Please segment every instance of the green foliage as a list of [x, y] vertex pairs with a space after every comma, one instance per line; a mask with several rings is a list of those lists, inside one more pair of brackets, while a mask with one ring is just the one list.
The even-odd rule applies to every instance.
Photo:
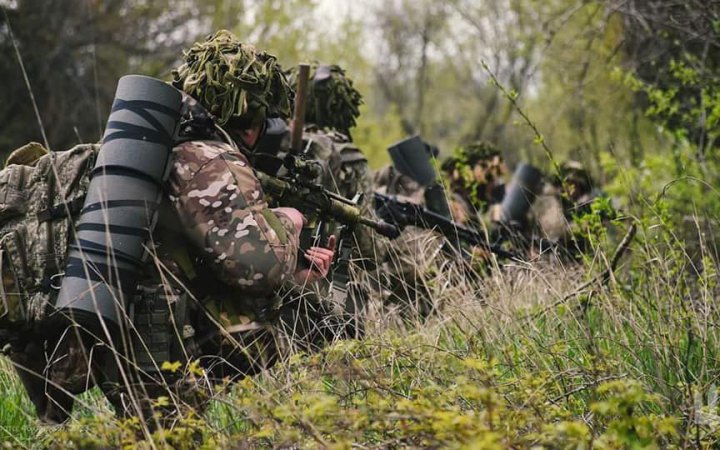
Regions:
[[362, 149], [368, 159], [369, 163], [372, 168], [378, 168], [390, 162], [389, 154], [387, 152], [387, 148], [406, 137], [402, 129], [400, 122], [400, 118], [395, 108], [390, 108], [381, 116], [368, 113], [368, 106], [361, 105], [360, 110], [361, 114], [358, 120], [358, 125], [353, 129], [352, 134], [354, 142]]
[[33, 409], [31, 403], [27, 397], [19, 380], [14, 376], [12, 366], [4, 360], [0, 362], [0, 391], [2, 395], [0, 399], [0, 442], [8, 444], [13, 447], [27, 445], [33, 441], [40, 431], [32, 419]]
[[[156, 1], [130, 0], [107, 2], [92, 1], [79, 4], [62, 0], [19, 0], [12, 2], [3, 2], [3, 10], [0, 14], [0, 71], [3, 82], [0, 91], [0, 154], [4, 155], [30, 141], [45, 143], [45, 136], [51, 150], [63, 150], [77, 143], [95, 142], [101, 137], [119, 77], [128, 73], [140, 73], [167, 79], [171, 67], [180, 56], [180, 50], [204, 32], [191, 25], [207, 11], [207, 4], [198, 2], [160, 0]], [[18, 62], [15, 45], [24, 64]], [[25, 75], [32, 91], [26, 86]], [[33, 103], [37, 105], [38, 120]]]

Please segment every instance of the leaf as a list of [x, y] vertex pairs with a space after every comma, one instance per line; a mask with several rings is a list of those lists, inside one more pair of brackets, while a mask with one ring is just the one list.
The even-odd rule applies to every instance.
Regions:
[[168, 371], [172, 373], [173, 373], [177, 372], [180, 368], [182, 364], [178, 361], [173, 362], [165, 361], [164, 361], [161, 366], [161, 370], [164, 371]]

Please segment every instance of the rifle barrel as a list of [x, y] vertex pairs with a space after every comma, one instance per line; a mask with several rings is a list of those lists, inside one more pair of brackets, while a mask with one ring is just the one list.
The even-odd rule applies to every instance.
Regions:
[[442, 215], [429, 210], [420, 205], [402, 201], [383, 194], [375, 193], [376, 207], [381, 208], [385, 207], [387, 215], [392, 216], [388, 219], [385, 215], [380, 215], [392, 224], [401, 227], [411, 225], [426, 229], [437, 229], [454, 247], [459, 248], [460, 241], [470, 245], [485, 248], [500, 257], [515, 260], [522, 260], [519, 256], [488, 242], [484, 234], [471, 228], [458, 224]]
[[258, 177], [265, 193], [282, 204], [302, 208], [302, 204], [307, 204], [312, 208], [317, 208], [320, 214], [328, 216], [344, 224], [368, 226], [380, 234], [391, 239], [396, 238], [400, 233], [397, 226], [381, 220], [376, 220], [363, 216], [362, 212], [351, 200], [329, 191], [318, 185], [306, 186], [294, 184], [289, 180], [259, 172]]

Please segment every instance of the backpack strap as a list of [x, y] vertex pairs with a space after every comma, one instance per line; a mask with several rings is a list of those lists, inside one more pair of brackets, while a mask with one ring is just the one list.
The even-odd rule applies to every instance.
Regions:
[[40, 223], [63, 218], [71, 217], [81, 212], [84, 202], [85, 196], [80, 196], [66, 203], [57, 204], [47, 208], [37, 213], [37, 219]]

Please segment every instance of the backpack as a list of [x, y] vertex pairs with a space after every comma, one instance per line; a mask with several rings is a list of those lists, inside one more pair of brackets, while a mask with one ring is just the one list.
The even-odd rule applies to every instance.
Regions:
[[83, 205], [99, 144], [88, 144], [78, 145], [66, 151], [50, 152], [37, 143], [30, 143], [14, 151], [7, 160], [5, 168], [0, 171], [0, 271], [2, 278], [0, 285], [0, 330], [21, 330], [42, 322], [46, 317], [59, 289], [73, 228], [72, 224], [77, 218]]

